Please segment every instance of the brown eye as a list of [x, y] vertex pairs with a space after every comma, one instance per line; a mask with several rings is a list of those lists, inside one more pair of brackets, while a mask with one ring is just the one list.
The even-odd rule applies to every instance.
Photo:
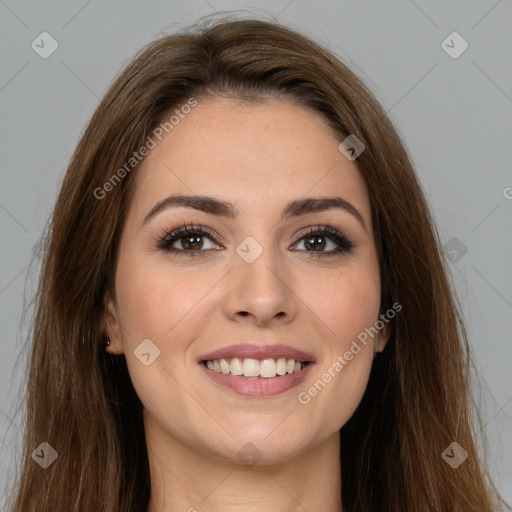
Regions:
[[350, 251], [355, 245], [343, 234], [332, 228], [326, 226], [310, 229], [306, 234], [302, 233], [302, 237], [296, 243], [304, 241], [305, 251], [311, 254], [311, 256], [330, 256]]
[[215, 239], [214, 235], [207, 231], [203, 227], [190, 225], [191, 226], [184, 226], [176, 230], [165, 233], [157, 242], [158, 249], [178, 255], [195, 256], [212, 249], [211, 247], [205, 247], [205, 238], [215, 245]]
[[180, 238], [179, 241], [184, 249], [188, 249], [193, 250], [201, 249], [203, 245], [202, 237], [203, 235], [194, 234], [190, 234]]

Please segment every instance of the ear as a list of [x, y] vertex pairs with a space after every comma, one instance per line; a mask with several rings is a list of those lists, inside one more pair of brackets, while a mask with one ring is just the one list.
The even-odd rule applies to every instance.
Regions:
[[100, 329], [105, 333], [105, 337], [108, 337], [110, 344], [104, 349], [109, 353], [115, 355], [119, 355], [123, 353], [122, 347], [121, 330], [118, 318], [117, 304], [108, 290], [105, 294], [103, 313], [100, 317]]
[[375, 340], [375, 352], [382, 352], [386, 347], [390, 337], [392, 330], [392, 324], [388, 321], [384, 326], [379, 332]]

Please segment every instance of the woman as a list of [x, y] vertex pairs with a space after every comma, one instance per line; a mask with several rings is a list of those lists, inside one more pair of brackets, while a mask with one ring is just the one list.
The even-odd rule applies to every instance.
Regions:
[[337, 511], [495, 511], [500, 501], [472, 438], [468, 343], [427, 203], [404, 147], [384, 111], [362, 82], [339, 60], [311, 40], [278, 24], [252, 20], [225, 21], [163, 38], [146, 47], [115, 81], [90, 121], [68, 168], [55, 208], [39, 287], [28, 383], [27, 421], [19, 488], [13, 498], [12, 511], [137, 511], [322, 510]]

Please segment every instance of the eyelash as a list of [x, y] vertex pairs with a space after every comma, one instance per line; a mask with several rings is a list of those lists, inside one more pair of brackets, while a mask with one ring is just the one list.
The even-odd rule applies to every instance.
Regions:
[[[166, 229], [160, 234], [156, 240], [156, 246], [158, 249], [168, 253], [174, 253], [175, 256], [181, 256], [192, 257], [199, 256], [212, 249], [205, 250], [187, 251], [170, 247], [173, 243], [186, 235], [192, 234], [209, 237], [212, 241], [218, 245], [215, 239], [216, 237], [214, 233], [204, 226], [200, 225], [189, 224], [170, 231]], [[353, 249], [355, 245], [348, 237], [332, 227], [328, 226], [317, 225], [309, 228], [302, 232], [294, 243], [295, 245], [302, 240], [313, 235], [316, 237], [328, 237], [338, 245], [338, 249], [330, 252], [322, 252], [316, 253], [312, 251], [298, 251], [310, 253], [308, 257], [327, 257], [338, 256]]]

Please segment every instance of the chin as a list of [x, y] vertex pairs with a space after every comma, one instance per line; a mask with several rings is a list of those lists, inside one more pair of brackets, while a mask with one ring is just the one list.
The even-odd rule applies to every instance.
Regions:
[[256, 465], [260, 467], [263, 465], [268, 466], [289, 462], [308, 449], [308, 445], [304, 445], [304, 440], [301, 441], [297, 438], [292, 437], [286, 432], [272, 432], [272, 429], [259, 430], [259, 433], [254, 433], [254, 428], [251, 434], [238, 431], [229, 431], [233, 434], [233, 438], [225, 439], [226, 442], [210, 446], [210, 450], [217, 456], [224, 460], [229, 460], [238, 465]]

